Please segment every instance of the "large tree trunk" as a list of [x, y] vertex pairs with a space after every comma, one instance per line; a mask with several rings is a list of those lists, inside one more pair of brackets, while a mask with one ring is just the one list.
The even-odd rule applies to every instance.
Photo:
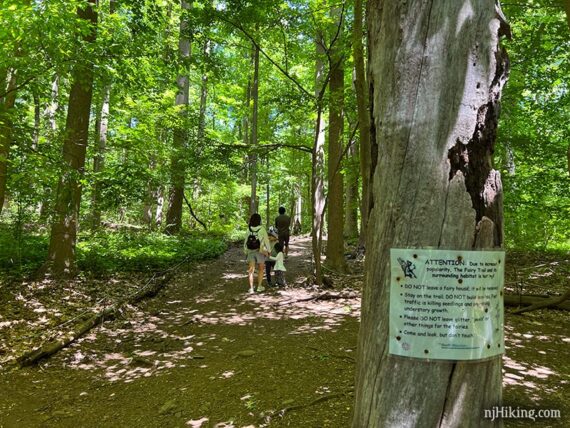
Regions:
[[[63, 150], [63, 170], [58, 185], [55, 203], [55, 211], [51, 231], [48, 258], [48, 266], [54, 275], [59, 276], [73, 274], [75, 267], [75, 251], [82, 189], [81, 180], [84, 174], [85, 157], [88, 140], [88, 132], [92, 94], [93, 72], [93, 62], [84, 60], [77, 63], [74, 67], [72, 73], [72, 84], [69, 99]], [[78, 16], [89, 24], [89, 31], [83, 35], [83, 40], [87, 43], [94, 43], [96, 37], [97, 15], [94, 9], [96, 1], [90, 0], [83, 8], [78, 8]]]
[[250, 211], [250, 215], [257, 213], [258, 209], [257, 202], [257, 180], [258, 158], [257, 154], [258, 134], [258, 109], [259, 87], [259, 49], [256, 45], [254, 49], [253, 61], [254, 65], [254, 71], [252, 88], [251, 93], [253, 104], [251, 137], [250, 174], [251, 188]]
[[107, 143], [107, 136], [109, 117], [110, 100], [111, 84], [105, 84], [103, 91], [103, 98], [101, 108], [98, 113], [96, 124], [96, 136], [97, 142], [93, 166], [94, 178], [92, 190], [92, 201], [91, 199], [92, 209], [92, 228], [96, 229], [101, 225], [101, 215], [100, 200], [101, 194], [100, 179], [99, 175], [104, 171], [105, 154]]
[[343, 178], [340, 169], [342, 158], [342, 141], [344, 125], [343, 111], [344, 107], [344, 64], [340, 42], [343, 29], [343, 18], [339, 8], [334, 8], [332, 14], [338, 22], [339, 39], [332, 49], [330, 55], [332, 60], [329, 87], [330, 94], [329, 105], [329, 120], [328, 175], [327, 237], [326, 256], [326, 266], [333, 270], [341, 272], [345, 271], [344, 248], [344, 237], [343, 233], [344, 221], [343, 197], [344, 193]]
[[371, 156], [370, 133], [370, 113], [368, 109], [368, 90], [366, 86], [365, 71], [363, 48], [363, 31], [362, 24], [363, 20], [362, 7], [362, 0], [355, 0], [354, 7], [354, 24], [352, 36], [352, 45], [354, 62], [355, 76], [354, 83], [357, 102], [357, 109], [359, 125], [360, 145], [359, 143], [360, 166], [360, 171], [362, 187], [362, 192], [360, 208], [361, 212], [361, 222], [359, 240], [359, 246], [363, 247], [366, 241], [370, 194]]
[[4, 92], [4, 88], [8, 90], [3, 100], [0, 100], [0, 215], [2, 212], [3, 206], [5, 201], [7, 185], [8, 165], [9, 152], [13, 137], [13, 123], [11, 115], [16, 99], [16, 86], [17, 82], [16, 75], [16, 71], [12, 70], [9, 77], [7, 87], [5, 85], [5, 80], [1, 81], [0, 91]]
[[317, 117], [315, 123], [315, 130], [312, 154], [311, 187], [312, 223], [311, 233], [312, 237], [312, 248], [314, 263], [314, 269], [315, 283], [318, 285], [322, 284], [321, 244], [322, 240], [322, 225], [325, 206], [324, 189], [324, 167], [325, 123], [322, 111], [322, 101], [325, 88], [327, 83], [324, 74], [325, 67], [323, 59], [324, 51], [322, 35], [318, 33], [316, 41], [315, 89], [315, 94], [317, 106]]
[[497, 17], [493, 0], [477, 0], [386, 2], [379, 0], [370, 0], [369, 24], [371, 84], [373, 88], [372, 111], [379, 151], [373, 184], [373, 206], [370, 217], [358, 358], [354, 427], [469, 427], [492, 426], [498, 423], [483, 418], [483, 409], [501, 405], [501, 358], [471, 362], [433, 361], [391, 357], [388, 353], [390, 283], [389, 248], [443, 248], [447, 249], [500, 248], [503, 242], [502, 191], [500, 176], [491, 166], [498, 116], [501, 89], [506, 81], [508, 62], [505, 54], [499, 46], [499, 29], [502, 24]]
[[179, 51], [179, 57], [183, 66], [184, 72], [178, 76], [177, 81], [178, 92], [176, 96], [175, 105], [180, 107], [181, 124], [175, 127], [173, 139], [173, 151], [171, 159], [171, 182], [165, 232], [171, 234], [179, 232], [182, 222], [182, 213], [186, 167], [186, 158], [187, 136], [186, 121], [188, 114], [189, 92], [189, 63], [191, 52], [191, 47], [189, 34], [190, 30], [188, 12], [191, 7], [189, 3], [184, 0], [181, 1], [182, 14], [180, 20]]

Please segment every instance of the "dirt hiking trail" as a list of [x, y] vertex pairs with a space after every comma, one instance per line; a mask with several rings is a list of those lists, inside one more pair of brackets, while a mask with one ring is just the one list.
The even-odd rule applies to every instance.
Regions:
[[221, 258], [193, 265], [190, 272], [180, 272], [157, 297], [128, 308], [123, 317], [105, 323], [37, 367], [12, 372], [1, 376], [0, 427], [242, 427], [249, 426], [336, 427], [349, 426], [360, 300], [348, 291], [349, 299], [309, 300], [323, 292], [301, 288], [310, 270], [309, 239], [297, 238], [292, 240], [286, 265], [288, 288], [248, 295], [247, 268], [241, 248], [232, 248]]

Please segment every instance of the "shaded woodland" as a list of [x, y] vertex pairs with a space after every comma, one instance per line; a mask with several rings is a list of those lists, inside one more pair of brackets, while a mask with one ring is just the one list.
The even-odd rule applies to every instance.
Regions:
[[[236, 399], [243, 404], [227, 410], [207, 391], [202, 407], [168, 400], [168, 389], [148, 390], [159, 398], [149, 426], [299, 426], [496, 426], [480, 417], [484, 408], [501, 404], [562, 408], [561, 427], [570, 410], [558, 397], [568, 390], [568, 357], [558, 359], [567, 341], [570, 275], [570, 4], [567, 0], [458, 1], [208, 0], [7, 0], [0, 7], [0, 361], [6, 384], [13, 389], [27, 369], [33, 378], [38, 363], [55, 372], [46, 387], [65, 370], [89, 369], [104, 382], [134, 382], [172, 370], [193, 382], [209, 382], [181, 370], [205, 358], [211, 380], [256, 373], [247, 360], [261, 358], [265, 344], [282, 372], [302, 383], [294, 362], [287, 366], [278, 359], [299, 342], [245, 339], [244, 324], [271, 333], [270, 322], [281, 322], [278, 335], [309, 335], [307, 368], [338, 370], [335, 389], [317, 387], [317, 398], [304, 394], [304, 405], [294, 401], [295, 384], [287, 385], [285, 397], [279, 387]], [[471, 365], [457, 362], [433, 363], [393, 359], [387, 352], [390, 248], [503, 249], [507, 259], [505, 286], [507, 356]], [[244, 298], [247, 266], [239, 252], [251, 214], [261, 213], [264, 228], [272, 227], [280, 206], [291, 216], [293, 236], [288, 289]], [[34, 420], [13, 414], [5, 422], [53, 426], [77, 421], [78, 414], [43, 403]], [[529, 359], [542, 357], [516, 349], [541, 347], [538, 337], [551, 342], [554, 355], [537, 369]], [[228, 345], [235, 368], [223, 368], [212, 349]], [[507, 375], [521, 366], [545, 381], [535, 388], [523, 373]], [[132, 409], [120, 424], [145, 426]], [[217, 342], [211, 350], [195, 353], [209, 337]], [[274, 376], [270, 364], [260, 363], [265, 376]], [[116, 372], [102, 362], [117, 359]], [[318, 407], [338, 399], [341, 407]], [[96, 426], [95, 407], [87, 425]], [[0, 402], [0, 410], [14, 405]]]

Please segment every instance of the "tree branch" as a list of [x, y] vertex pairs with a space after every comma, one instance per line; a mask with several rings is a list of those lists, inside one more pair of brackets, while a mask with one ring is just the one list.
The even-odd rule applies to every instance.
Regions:
[[223, 15], [218, 13], [218, 16], [220, 20], [229, 24], [242, 32], [246, 36], [271, 64], [272, 64], [286, 77], [291, 81], [306, 95], [313, 100], [315, 99], [314, 95], [308, 91], [292, 76], [275, 61], [262, 49], [260, 45], [251, 34], [238, 23], [236, 23], [224, 17]]
[[190, 213], [192, 216], [205, 230], [206, 232], [208, 229], [207, 227], [200, 219], [199, 220], [195, 214], [191, 205], [185, 194], [186, 193], [183, 193], [183, 197], [189, 209]]

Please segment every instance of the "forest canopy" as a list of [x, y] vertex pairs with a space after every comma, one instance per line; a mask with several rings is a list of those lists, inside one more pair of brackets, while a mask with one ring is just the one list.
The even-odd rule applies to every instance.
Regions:
[[[75, 226], [80, 246], [102, 227], [125, 227], [174, 235], [180, 232], [229, 236], [242, 229], [251, 211], [258, 211], [270, 222], [281, 205], [298, 220], [303, 232], [311, 232], [314, 213], [315, 174], [323, 176], [323, 196], [328, 198], [330, 183], [324, 177], [341, 176], [343, 184], [340, 210], [344, 210], [344, 235], [349, 241], [357, 238], [366, 188], [362, 175], [366, 155], [357, 105], [358, 45], [367, 53], [361, 13], [355, 14], [354, 2], [241, 0], [178, 2], [163, 0], [43, 1], [9, 0], [0, 9], [0, 147], [0, 216], [5, 243], [16, 237], [20, 252], [35, 241], [36, 260], [55, 256], [54, 224], [67, 222]], [[529, 0], [502, 4], [511, 29], [511, 38], [502, 40], [511, 60], [510, 78], [504, 92], [494, 161], [504, 179], [506, 245], [511, 248], [542, 249], [570, 249], [569, 142], [569, 28], [562, 2]], [[329, 115], [342, 99], [342, 118], [338, 129], [339, 153], [331, 152]], [[319, 171], [315, 171], [316, 121], [321, 120], [320, 133], [326, 134]], [[14, 250], [3, 250], [6, 264], [14, 263]], [[87, 119], [77, 116], [82, 108]]]

